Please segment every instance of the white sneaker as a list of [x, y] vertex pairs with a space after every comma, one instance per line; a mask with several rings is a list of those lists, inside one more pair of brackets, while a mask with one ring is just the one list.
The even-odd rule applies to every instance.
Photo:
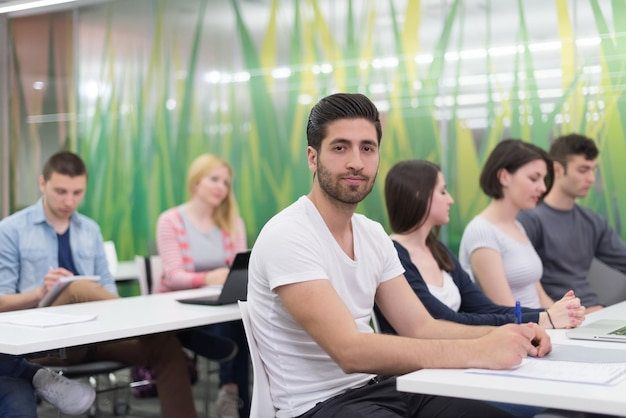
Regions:
[[42, 368], [36, 372], [32, 382], [37, 393], [41, 398], [54, 406], [62, 413], [72, 415], [79, 415], [87, 411], [93, 403], [95, 399], [95, 390], [89, 385], [76, 380], [72, 380], [58, 374], [49, 369]]
[[234, 391], [224, 389], [220, 389], [217, 396], [216, 405], [216, 413], [219, 418], [239, 418], [239, 409], [242, 402], [240, 398], [238, 397], [238, 393]]

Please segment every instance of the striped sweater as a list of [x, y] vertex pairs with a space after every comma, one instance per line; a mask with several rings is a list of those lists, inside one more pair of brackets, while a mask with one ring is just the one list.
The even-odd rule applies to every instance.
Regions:
[[[200, 272], [195, 272], [193, 259], [190, 252], [187, 234], [180, 211], [182, 207], [178, 206], [165, 211], [159, 216], [156, 234], [158, 251], [161, 257], [163, 266], [163, 276], [155, 286], [156, 292], [163, 292], [201, 287], [205, 285], [205, 277], [208, 271]], [[238, 218], [236, 232], [231, 237], [226, 231], [222, 231], [225, 252], [226, 256], [225, 265], [230, 265], [236, 253], [245, 251], [247, 247], [245, 226], [241, 218]]]

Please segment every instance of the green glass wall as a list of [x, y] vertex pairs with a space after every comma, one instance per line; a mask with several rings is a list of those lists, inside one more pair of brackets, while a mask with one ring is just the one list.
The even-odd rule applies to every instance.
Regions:
[[[115, 240], [121, 260], [149, 252], [158, 213], [185, 200], [185, 170], [198, 153], [211, 152], [229, 160], [235, 168], [234, 186], [251, 244], [266, 220], [310, 189], [311, 177], [306, 164], [306, 118], [311, 107], [319, 98], [337, 91], [362, 92], [373, 99], [383, 114], [384, 129], [380, 175], [373, 193], [359, 206], [359, 211], [387, 225], [383, 196], [383, 179], [390, 166], [401, 159], [424, 158], [441, 164], [455, 202], [444, 240], [456, 251], [464, 225], [488, 203], [478, 188], [479, 170], [493, 145], [505, 137], [521, 138], [546, 148], [554, 136], [575, 131], [596, 139], [601, 149], [599, 182], [582, 203], [603, 215], [620, 231], [626, 208], [626, 190], [618, 184], [625, 174], [626, 146], [621, 114], [626, 110], [622, 89], [626, 52], [626, 7], [622, 1], [512, 0], [439, 1], [421, 0], [356, 1], [132, 0], [83, 7], [71, 12], [9, 20], [13, 54], [12, 73], [16, 82], [11, 97], [11, 147], [16, 166], [12, 173], [13, 209], [32, 203], [38, 194], [36, 180], [42, 159], [61, 146], [73, 149], [84, 157], [90, 170], [89, 187], [82, 211], [100, 223], [105, 239]], [[20, 52], [38, 46], [37, 62], [45, 69], [39, 96], [33, 97], [32, 62]], [[38, 31], [25, 33], [18, 29], [36, 21]]]

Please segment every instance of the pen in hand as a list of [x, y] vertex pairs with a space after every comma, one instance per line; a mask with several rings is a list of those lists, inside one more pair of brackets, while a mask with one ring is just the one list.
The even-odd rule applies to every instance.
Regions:
[[521, 324], [522, 322], [521, 310], [521, 306], [520, 301], [516, 301], [515, 306], [515, 310], [516, 322], [517, 324]]

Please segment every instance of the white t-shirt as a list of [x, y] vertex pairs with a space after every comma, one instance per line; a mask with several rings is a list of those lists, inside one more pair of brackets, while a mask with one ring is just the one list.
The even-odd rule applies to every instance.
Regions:
[[370, 321], [377, 287], [381, 282], [400, 276], [404, 271], [391, 241], [381, 225], [357, 214], [352, 217], [355, 261], [348, 257], [334, 239], [313, 203], [304, 196], [272, 218], [261, 231], [252, 250], [249, 266], [248, 303], [251, 318], [253, 335], [257, 341], [261, 358], [268, 374], [273, 402], [278, 411], [276, 417], [291, 417], [303, 414], [318, 403], [347, 390], [365, 384], [373, 375], [358, 373], [346, 374], [330, 357], [295, 321], [282, 304], [274, 289], [282, 285], [320, 279], [329, 280], [352, 314], [359, 331], [371, 334]]
[[[463, 269], [467, 271], [471, 278], [475, 281], [470, 259], [472, 253], [479, 248], [491, 248], [500, 253], [505, 274], [514, 298], [520, 302], [522, 306], [533, 308], [541, 308], [536, 286], [541, 279], [543, 272], [542, 262], [530, 241], [523, 243], [515, 240], [481, 216], [476, 216], [467, 226], [462, 236], [459, 253], [459, 260]], [[522, 225], [516, 221], [519, 228], [526, 234]]]
[[441, 287], [426, 283], [428, 288], [429, 292], [445, 305], [456, 312], [459, 311], [461, 304], [461, 295], [459, 289], [448, 272], [442, 269], [443, 279], [443, 284]]

